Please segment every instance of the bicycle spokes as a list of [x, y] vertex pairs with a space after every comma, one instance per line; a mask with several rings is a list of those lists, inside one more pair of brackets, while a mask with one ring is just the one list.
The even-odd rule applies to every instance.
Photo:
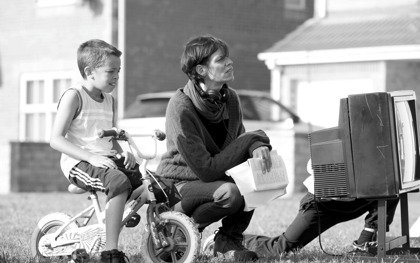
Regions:
[[163, 262], [184, 262], [183, 258], [185, 254], [188, 254], [189, 245], [191, 241], [189, 237], [187, 229], [183, 225], [178, 222], [170, 220], [165, 220], [160, 223], [160, 226], [158, 232], [159, 236], [164, 237], [168, 244], [167, 246], [159, 249], [154, 249], [154, 254], [156, 258]]

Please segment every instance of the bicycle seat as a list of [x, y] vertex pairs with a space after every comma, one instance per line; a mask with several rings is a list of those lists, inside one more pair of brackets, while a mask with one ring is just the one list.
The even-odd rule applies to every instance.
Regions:
[[78, 187], [78, 186], [71, 184], [68, 186], [68, 190], [70, 193], [77, 194], [82, 194], [87, 192], [87, 191], [83, 189]]

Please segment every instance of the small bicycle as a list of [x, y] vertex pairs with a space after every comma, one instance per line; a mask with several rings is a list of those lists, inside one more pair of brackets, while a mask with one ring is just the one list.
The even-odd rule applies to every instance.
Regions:
[[[136, 226], [140, 219], [137, 212], [144, 204], [148, 204], [146, 215], [146, 233], [141, 239], [140, 252], [144, 262], [151, 263], [161, 263], [165, 262], [182, 263], [193, 262], [199, 254], [201, 239], [196, 225], [192, 219], [181, 213], [170, 210], [169, 198], [162, 186], [162, 181], [147, 168], [147, 162], [157, 156], [157, 140], [164, 140], [166, 135], [159, 131], [147, 136], [153, 137], [155, 146], [154, 154], [148, 156], [140, 152], [130, 135], [123, 130], [113, 129], [102, 131], [97, 135], [101, 137], [111, 137], [116, 140], [127, 142], [139, 165], [139, 168], [143, 178], [140, 190], [141, 194], [125, 206], [121, 228], [125, 226], [129, 227], [137, 218]], [[88, 207], [73, 217], [63, 213], [57, 212], [49, 214], [40, 219], [32, 234], [31, 245], [32, 256], [36, 258], [48, 257], [69, 257], [78, 262], [87, 261], [91, 256], [104, 250], [105, 246], [105, 211], [101, 209], [96, 191], [90, 191], [88, 199], [93, 203]], [[70, 184], [68, 190], [73, 194], [87, 193], [82, 189]], [[156, 200], [156, 189], [161, 192], [159, 196], [164, 196], [163, 200]], [[96, 215], [97, 222], [93, 223], [90, 220]]]

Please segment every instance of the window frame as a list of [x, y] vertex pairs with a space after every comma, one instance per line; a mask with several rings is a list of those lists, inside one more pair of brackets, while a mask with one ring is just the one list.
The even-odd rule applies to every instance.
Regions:
[[[71, 86], [75, 81], [76, 79], [74, 71], [62, 71], [58, 72], [27, 73], [21, 75], [20, 81], [19, 94], [19, 141], [49, 142], [51, 133], [51, 129], [53, 122], [54, 116], [57, 111], [57, 102], [54, 102], [54, 80], [64, 80], [69, 79]], [[44, 81], [43, 92], [43, 101], [40, 103], [35, 103], [27, 104], [27, 86], [29, 81]], [[45, 114], [45, 128], [44, 126], [45, 133], [44, 135], [40, 134], [40, 123], [35, 118], [34, 124], [35, 122], [34, 138], [28, 138], [26, 133], [27, 129], [27, 114]]]

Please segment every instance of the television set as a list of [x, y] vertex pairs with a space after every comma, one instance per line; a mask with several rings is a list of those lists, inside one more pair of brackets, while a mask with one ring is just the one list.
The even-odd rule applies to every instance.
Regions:
[[420, 188], [420, 165], [418, 133], [416, 113], [416, 97], [414, 92], [410, 90], [403, 91], [381, 92], [350, 95], [346, 98], [340, 99], [339, 117], [338, 126], [316, 131], [309, 134], [310, 150], [314, 175], [314, 190], [316, 198], [372, 198], [376, 199], [396, 197], [403, 193], [415, 190]]

